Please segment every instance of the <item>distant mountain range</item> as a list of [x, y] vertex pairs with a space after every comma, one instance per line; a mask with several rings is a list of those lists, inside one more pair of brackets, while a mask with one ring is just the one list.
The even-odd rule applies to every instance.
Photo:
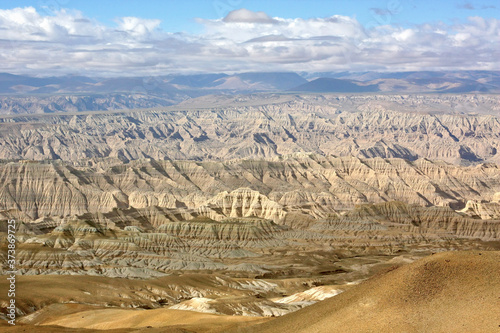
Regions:
[[41, 113], [72, 111], [85, 111], [166, 106], [176, 104], [191, 98], [213, 94], [241, 94], [257, 92], [366, 93], [382, 92], [387, 93], [500, 93], [500, 71], [477, 71], [427, 72], [407, 72], [385, 73], [376, 72], [304, 73], [282, 72], [259, 72], [228, 74], [220, 73], [189, 75], [169, 75], [150, 77], [95, 78], [80, 76], [46, 77], [35, 77], [0, 73], [0, 103], [0, 114]]
[[350, 93], [371, 92], [375, 92], [380, 91], [378, 84], [365, 84], [359, 81], [349, 80], [330, 78], [319, 78], [293, 88], [291, 90], [303, 92], [343, 92]]
[[[465, 93], [496, 93], [500, 92], [500, 71], [443, 71], [439, 72], [425, 71], [418, 72], [360, 72], [354, 73], [350, 72], [332, 73], [302, 73], [303, 77], [311, 81], [309, 85], [296, 88], [300, 90], [323, 92], [342, 92], [350, 87], [350, 92], [357, 92], [374, 91], [399, 93], [410, 92]], [[342, 85], [342, 81], [356, 84], [353, 86], [348, 84]], [[358, 91], [355, 86], [361, 87]], [[310, 85], [314, 85], [315, 89]]]
[[48, 77], [42, 78], [0, 73], [0, 94], [56, 94], [79, 93], [135, 93], [168, 94], [182, 93], [192, 94], [196, 91], [203, 90], [212, 93], [217, 90], [231, 92], [264, 91], [300, 91], [323, 92], [456, 92], [500, 92], [500, 72], [492, 71], [426, 72], [404, 72], [388, 73], [372, 72], [310, 73], [274, 72], [267, 73], [261, 72], [226, 74], [168, 75], [164, 76], [148, 77], [93, 78], [81, 76]]
[[42, 78], [0, 73], [0, 94], [59, 94], [76, 93], [80, 94], [97, 93], [125, 93], [174, 94], [178, 93], [199, 95], [203, 94], [199, 90], [207, 91], [211, 93], [223, 90], [228, 92], [273, 91], [284, 91], [304, 84], [309, 81], [296, 73], [243, 73], [230, 75], [222, 74], [175, 75], [148, 77], [93, 78], [78, 76], [48, 77]]

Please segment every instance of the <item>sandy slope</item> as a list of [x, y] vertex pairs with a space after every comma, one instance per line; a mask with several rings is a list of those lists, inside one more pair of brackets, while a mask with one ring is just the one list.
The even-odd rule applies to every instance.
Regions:
[[12, 326], [3, 321], [0, 321], [0, 332], [5, 333], [21, 333], [19, 332], [28, 333], [100, 333], [104, 332], [109, 333], [161, 333], [191, 333], [195, 331], [185, 329], [180, 327], [169, 327], [155, 328], [145, 327], [134, 329], [117, 329], [102, 331], [104, 330], [92, 329], [69, 328], [58, 326], [40, 326], [17, 324]]
[[108, 329], [123, 329], [147, 327], [181, 326], [190, 330], [197, 332], [214, 332], [243, 323], [256, 322], [261, 322], [264, 318], [256, 317], [228, 316], [167, 309], [143, 310], [107, 309], [101, 309], [97, 310], [89, 310], [68, 315], [61, 317], [54, 316], [55, 319], [46, 321], [44, 325], [55, 325], [73, 328]]
[[21, 325], [11, 329], [0, 323], [0, 332], [92, 332], [97, 329], [112, 332], [269, 332], [319, 333], [329, 332], [431, 332], [500, 332], [500, 251], [461, 251], [441, 253], [429, 256], [408, 265], [392, 268], [352, 287], [343, 293], [293, 313], [278, 318], [246, 317], [209, 314], [163, 308], [151, 310], [106, 308], [77, 304], [53, 304], [37, 315], [37, 326]]
[[329, 332], [427, 332], [500, 332], [500, 252], [448, 252], [430, 256], [413, 263], [374, 277], [340, 295], [269, 322], [242, 330], [233, 330], [233, 332], [293, 332], [298, 333]]

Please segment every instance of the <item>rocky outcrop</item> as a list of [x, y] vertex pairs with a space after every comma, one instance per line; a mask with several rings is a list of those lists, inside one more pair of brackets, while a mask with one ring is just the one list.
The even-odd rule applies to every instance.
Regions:
[[126, 161], [147, 158], [162, 160], [222, 160], [244, 158], [271, 158], [299, 152], [343, 156], [352, 155], [364, 158], [403, 158], [409, 160], [424, 158], [460, 163], [498, 162], [500, 123], [498, 119], [498, 97], [491, 95], [464, 95], [444, 96], [392, 95], [352, 96], [347, 95], [271, 96], [258, 95], [235, 98], [216, 97], [212, 107], [207, 107], [203, 100], [170, 109], [131, 112], [5, 117], [0, 119], [0, 159], [49, 159], [76, 160], [99, 157], [111, 157]]
[[280, 204], [271, 200], [257, 191], [254, 191], [249, 188], [242, 188], [229, 192], [225, 191], [220, 193], [210, 200], [203, 206], [198, 209], [201, 214], [209, 216], [211, 215], [218, 219], [226, 217], [252, 217], [252, 216], [270, 219], [282, 220], [286, 214], [286, 212]]
[[[500, 219], [500, 204], [498, 201], [494, 202], [481, 202], [475, 201], [469, 200], [471, 201], [467, 201], [466, 205], [460, 212], [468, 215], [472, 217], [483, 219]], [[494, 199], [495, 199], [495, 194]]]
[[362, 205], [333, 221], [336, 225], [346, 225], [350, 226], [358, 224], [365, 225], [373, 224], [374, 222], [387, 231], [395, 229], [416, 234], [426, 234], [430, 236], [436, 236], [445, 238], [449, 235], [471, 238], [478, 238], [486, 240], [495, 240], [500, 238], [500, 220], [487, 220], [485, 221], [471, 218], [458, 213], [448, 207], [423, 207], [414, 205], [410, 205], [400, 202], [389, 202], [373, 205]]
[[[498, 241], [500, 237], [500, 220], [487, 220], [475, 219], [446, 207], [424, 207], [397, 202], [359, 205], [351, 211], [291, 227], [279, 225], [270, 220], [259, 218], [246, 218], [236, 217], [218, 221], [202, 216], [186, 221], [169, 221], [149, 230], [138, 226], [146, 214], [142, 213], [127, 217], [126, 211], [114, 210], [114, 224], [104, 225], [100, 215], [87, 214], [68, 221], [47, 233], [32, 233], [37, 224], [26, 224], [18, 230], [17, 270], [20, 274], [29, 275], [52, 274], [78, 274], [136, 278], [160, 276], [176, 271], [223, 271], [238, 275], [258, 274], [265, 276], [276, 274], [290, 275], [299, 274], [311, 274], [311, 271], [328, 272], [344, 271], [338, 268], [332, 268], [331, 262], [338, 259], [335, 253], [341, 249], [350, 253], [392, 254], [413, 249], [432, 251], [462, 247], [478, 247], [484, 241]], [[0, 244], [6, 242], [6, 232], [0, 234]], [[0, 252], [0, 258], [6, 259], [5, 252]], [[296, 261], [300, 262], [298, 266], [288, 264]]]
[[400, 159], [363, 159], [351, 157], [326, 157], [311, 154], [301, 156], [297, 155], [277, 160], [237, 160], [222, 162], [159, 161], [145, 160], [123, 163], [111, 160], [88, 161], [89, 165], [73, 165], [67, 162], [0, 162], [0, 213], [6, 217], [15, 216], [28, 223], [62, 223], [72, 216], [88, 218], [110, 227], [115, 225], [121, 228], [129, 225], [151, 230], [168, 221], [185, 221], [201, 215], [218, 221], [232, 217], [256, 217], [273, 220], [278, 223], [300, 223], [312, 219], [319, 219], [350, 209], [359, 204], [392, 201], [396, 200], [421, 206], [448, 206], [454, 209], [462, 209], [469, 200], [490, 202], [496, 200], [496, 193], [500, 191], [500, 172], [497, 165], [491, 164], [463, 167], [422, 159], [412, 162]]

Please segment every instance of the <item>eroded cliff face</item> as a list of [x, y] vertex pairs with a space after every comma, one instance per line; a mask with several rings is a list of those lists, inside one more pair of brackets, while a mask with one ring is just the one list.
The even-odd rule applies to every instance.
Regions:
[[116, 223], [108, 224], [97, 215], [76, 216], [45, 232], [39, 232], [38, 223], [23, 223], [18, 232], [17, 268], [20, 275], [61, 274], [76, 274], [136, 278], [158, 277], [177, 271], [219, 271], [242, 276], [305, 275], [321, 274], [324, 269], [329, 274], [333, 274], [332, 262], [339, 261], [338, 255], [349, 256], [356, 254], [387, 255], [416, 251], [438, 251], [446, 249], [483, 247], [481, 241], [496, 241], [500, 239], [500, 221], [475, 219], [462, 215], [447, 207], [424, 207], [395, 202], [361, 205], [343, 215], [332, 215], [326, 218], [313, 220], [307, 225], [280, 225], [268, 219], [235, 217], [217, 221], [200, 215], [188, 221], [166, 221], [160, 225], [147, 230], [141, 226], [141, 214], [130, 214], [128, 210], [114, 211], [107, 216]]
[[396, 200], [423, 206], [447, 206], [461, 210], [469, 200], [495, 202], [500, 191], [500, 172], [497, 165], [491, 164], [464, 167], [421, 159], [411, 162], [400, 159], [363, 159], [352, 157], [327, 157], [316, 155], [305, 155], [271, 160], [237, 160], [221, 162], [163, 161], [143, 160], [126, 163], [110, 160], [85, 161], [86, 166], [57, 161], [51, 162], [5, 162], [0, 165], [0, 209], [3, 215], [19, 216], [28, 222], [50, 218], [62, 219], [83, 214], [102, 214], [103, 219], [114, 209], [145, 209], [143, 218], [150, 225], [145, 228], [156, 227], [165, 221], [185, 220], [202, 215], [218, 220], [234, 217], [260, 217], [282, 223], [296, 219], [316, 219], [347, 210], [359, 204], [392, 201]]
[[496, 199], [500, 193], [497, 193], [493, 198], [493, 202], [489, 202], [483, 201], [482, 202], [471, 200], [466, 203], [466, 205], [460, 212], [476, 218], [485, 219], [500, 219], [500, 204]]
[[[23, 116], [0, 119], [0, 159], [51, 159], [74, 160], [98, 157], [111, 157], [126, 161], [145, 158], [161, 160], [222, 160], [244, 158], [271, 158], [299, 152], [312, 152], [325, 155], [390, 158], [394, 157], [412, 160], [423, 158], [459, 163], [498, 162], [500, 123], [497, 117], [499, 105], [498, 97], [467, 95], [433, 97], [412, 95], [406, 96], [291, 96], [260, 101], [242, 101], [232, 97], [230, 101], [206, 102], [220, 106], [204, 107], [203, 100], [169, 109], [150, 111], [115, 113], [93, 113], [66, 115]], [[478, 116], [478, 112], [493, 114]]]
[[434, 250], [476, 246], [477, 242], [499, 240], [498, 200], [500, 191], [500, 171], [495, 163], [461, 166], [421, 159], [412, 162], [401, 159], [338, 157], [309, 154], [297, 154], [272, 160], [238, 160], [215, 162], [136, 160], [126, 163], [110, 159], [94, 159], [76, 163], [57, 161], [3, 162], [0, 166], [0, 214], [3, 219], [16, 218], [19, 223], [19, 270], [24, 274], [81, 274], [129, 277], [161, 276], [175, 270], [211, 270], [257, 274], [296, 274], [286, 266], [300, 253], [323, 251], [318, 262], [312, 260], [303, 271], [319, 269], [339, 250], [355, 253], [391, 253], [416, 249]]

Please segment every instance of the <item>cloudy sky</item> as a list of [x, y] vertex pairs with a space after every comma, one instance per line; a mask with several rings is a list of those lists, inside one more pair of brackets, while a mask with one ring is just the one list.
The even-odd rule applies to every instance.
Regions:
[[175, 73], [270, 71], [324, 72], [331, 71], [484, 70], [500, 70], [500, 6], [497, 1], [361, 0], [354, 1], [300, 0], [193, 0], [175, 1], [145, 0], [97, 1], [64, 0], [12, 1], [0, 0], [0, 72], [43, 76], [68, 74], [98, 76], [110, 76], [161, 75]]

